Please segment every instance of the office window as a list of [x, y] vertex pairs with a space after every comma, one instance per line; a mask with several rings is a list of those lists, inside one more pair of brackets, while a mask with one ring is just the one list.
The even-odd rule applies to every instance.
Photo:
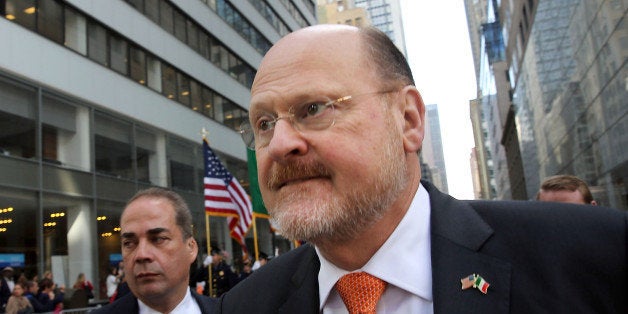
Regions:
[[220, 67], [221, 51], [222, 46], [220, 44], [215, 38], [210, 38], [209, 42], [210, 48], [211, 58], [211, 62], [218, 67]]
[[159, 168], [156, 156], [157, 146], [156, 142], [157, 142], [155, 134], [148, 130], [140, 127], [136, 127], [136, 136], [135, 140], [136, 146], [137, 180], [149, 183], [159, 183], [151, 180], [151, 176], [154, 176], [152, 172], [157, 172]]
[[0, 126], [0, 155], [28, 158], [35, 157], [36, 151], [35, 147], [36, 131], [36, 107], [37, 95], [34, 89], [24, 86], [7, 82], [0, 79]]
[[220, 56], [219, 65], [221, 69], [228, 73], [230, 68], [229, 63], [229, 59], [231, 55], [231, 54], [225, 47], [221, 46], [220, 47]]
[[37, 218], [39, 198], [37, 192], [33, 192], [23, 189], [11, 188], [4, 186], [0, 191], [0, 209], [4, 209], [0, 214], [0, 221], [6, 222], [0, 225], [0, 244], [3, 257], [12, 257], [23, 261], [20, 270], [29, 278], [37, 274], [38, 256], [42, 256], [39, 250], [39, 241], [38, 232], [42, 227]]
[[36, 7], [35, 0], [6, 0], [5, 13], [5, 17], [10, 20], [27, 28], [34, 31], [36, 26]]
[[[84, 239], [78, 239], [78, 234], [84, 236], [83, 232], [78, 232], [74, 233], [75, 238], [70, 239], [70, 230], [82, 229], [85, 233], [87, 220], [82, 220], [89, 216], [90, 208], [88, 201], [81, 201], [68, 197], [50, 193], [44, 193], [42, 198], [43, 210], [43, 243], [44, 247], [42, 259], [47, 270], [52, 269], [52, 265], [66, 269], [69, 267], [67, 258], [66, 260], [59, 257], [70, 255], [68, 242], [71, 241], [75, 243]], [[80, 246], [72, 246], [72, 249], [76, 249]]]
[[240, 75], [242, 71], [242, 61], [235, 56], [231, 54], [229, 57], [229, 72], [232, 77], [237, 80], [241, 82], [242, 82], [242, 77], [241, 79]]
[[93, 21], [88, 22], [87, 34], [88, 44], [88, 57], [93, 60], [103, 65], [108, 66], [107, 31], [100, 25]]
[[190, 105], [190, 78], [183, 74], [177, 71], [178, 100], [181, 103], [189, 107]]
[[159, 24], [159, 17], [160, 11], [159, 4], [160, 0], [145, 0], [144, 5], [144, 12], [146, 16], [154, 22], [158, 24]]
[[224, 117], [223, 122], [226, 125], [235, 130], [239, 127], [243, 120], [243, 111], [237, 106], [228, 100], [224, 100], [222, 109]]
[[121, 178], [134, 179], [133, 162], [133, 158], [131, 142], [132, 136], [132, 129], [130, 124], [101, 113], [97, 112], [94, 119], [95, 147], [95, 159], [96, 171], [101, 174], [105, 174]]
[[154, 90], [158, 92], [162, 92], [161, 71], [161, 63], [158, 59], [151, 56], [147, 56], [146, 60], [147, 66], [147, 86]]
[[[111, 271], [111, 267], [117, 267], [120, 260], [121, 260], [120, 249], [121, 237], [120, 239], [119, 223], [121, 216], [121, 209], [125, 207], [125, 203], [97, 199], [96, 210], [96, 217], [101, 218], [96, 220], [96, 234], [98, 258], [98, 282], [105, 283], [107, 277]], [[95, 297], [103, 300], [107, 299], [106, 289], [100, 288], [100, 294]]]
[[128, 65], [127, 67], [128, 59], [127, 41], [120, 37], [115, 35], [111, 35], [109, 39], [110, 48], [111, 68], [116, 71], [124, 75], [128, 75]]
[[161, 74], [162, 90], [162, 94], [171, 99], [175, 99], [177, 79], [175, 69], [172, 67], [162, 62], [161, 67]]
[[201, 31], [199, 33], [199, 52], [205, 59], [210, 60], [211, 60], [210, 50], [209, 45], [209, 40], [208, 36], [205, 32]]
[[163, 1], [161, 2], [160, 11], [160, 26], [167, 31], [172, 34], [174, 34], [174, 22], [173, 9], [171, 5], [168, 3]]
[[200, 86], [198, 82], [194, 80], [190, 80], [190, 92], [191, 108], [195, 111], [199, 112], [201, 111], [202, 103], [202, 99], [201, 90]]
[[132, 46], [130, 48], [130, 75], [132, 79], [141, 84], [145, 85], [147, 84], [146, 63], [146, 57], [145, 53], [142, 49]]
[[87, 55], [87, 22], [84, 16], [72, 9], [65, 7], [65, 46], [66, 46], [83, 55]]
[[90, 165], [89, 156], [84, 155], [76, 152], [85, 152], [89, 151], [88, 125], [89, 115], [86, 108], [76, 106], [65, 99], [49, 93], [44, 93], [42, 97], [42, 112], [41, 116], [42, 128], [42, 153], [43, 161], [54, 164], [90, 171]]
[[189, 20], [187, 20], [187, 45], [196, 51], [199, 51], [199, 44], [198, 42], [199, 38], [198, 36], [199, 30], [196, 24]]
[[169, 161], [170, 175], [170, 181], [171, 187], [184, 190], [193, 191], [197, 190], [198, 188], [195, 177], [195, 155], [197, 155], [195, 152], [198, 145], [195, 145], [185, 141], [169, 138], [167, 144], [167, 156]]
[[222, 123], [224, 120], [223, 108], [223, 104], [226, 100], [221, 96], [215, 93], [213, 93], [213, 103], [212, 101], [214, 115], [214, 119], [219, 122]]
[[202, 91], [202, 98], [201, 100], [203, 105], [202, 112], [205, 116], [212, 118], [214, 117], [213, 108], [213, 92], [207, 88], [203, 88]]
[[180, 12], [175, 10], [174, 13], [174, 34], [178, 39], [184, 43], [186, 42], [186, 19]]
[[143, 0], [127, 0], [127, 2], [137, 10], [143, 13], [144, 11], [144, 4]]
[[63, 16], [63, 6], [57, 2], [49, 0], [50, 1], [38, 1], [38, 6], [39, 6], [37, 14], [38, 32], [44, 36], [58, 43], [63, 44], [64, 31]]

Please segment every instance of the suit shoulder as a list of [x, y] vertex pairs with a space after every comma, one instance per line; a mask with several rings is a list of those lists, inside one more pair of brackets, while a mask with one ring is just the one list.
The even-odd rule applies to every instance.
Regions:
[[514, 221], [544, 221], [553, 222], [557, 221], [566, 222], [570, 222], [576, 224], [598, 224], [615, 225], [618, 227], [624, 227], [628, 216], [628, 212], [602, 206], [597, 206], [552, 202], [530, 201], [495, 201], [473, 200], [471, 201], [466, 201], [472, 208], [486, 219], [493, 217], [503, 219], [508, 219]]
[[89, 312], [95, 314], [109, 314], [132, 313], [136, 313], [140, 310], [137, 303], [137, 299], [130, 293], [113, 302]]
[[248, 277], [222, 296], [220, 305], [223, 312], [232, 313], [276, 313], [286, 300], [291, 297], [296, 290], [318, 293], [317, 286], [317, 276], [320, 264], [314, 248], [307, 244], [281, 255], [255, 271]]
[[217, 298], [207, 296], [199, 294], [192, 290], [191, 291], [192, 295], [195, 300], [199, 306], [202, 314], [218, 313], [218, 305], [219, 303]]

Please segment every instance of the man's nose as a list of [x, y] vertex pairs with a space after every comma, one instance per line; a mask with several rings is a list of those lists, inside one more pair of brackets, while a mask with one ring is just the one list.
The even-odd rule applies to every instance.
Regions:
[[145, 241], [141, 240], [138, 244], [135, 252], [135, 256], [134, 260], [137, 262], [148, 262], [152, 261], [153, 258], [152, 247], [148, 241]]
[[293, 123], [293, 120], [287, 117], [284, 117], [276, 121], [273, 132], [273, 135], [268, 144], [267, 149], [270, 156], [278, 162], [293, 155], [304, 155], [307, 151], [308, 145], [302, 133], [297, 129]]

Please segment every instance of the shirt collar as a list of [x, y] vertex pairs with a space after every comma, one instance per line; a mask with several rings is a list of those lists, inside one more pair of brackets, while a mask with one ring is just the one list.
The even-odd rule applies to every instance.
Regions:
[[[431, 208], [428, 194], [424, 187], [420, 185], [407, 212], [388, 239], [363, 267], [355, 272], [363, 271], [376, 276], [392, 285], [396, 286], [429, 301], [433, 301], [432, 290], [430, 219]], [[316, 252], [320, 260], [321, 265], [318, 276], [319, 284], [320, 308], [322, 309], [330, 293], [338, 279], [349, 272], [336, 266], [324, 258], [316, 246]]]
[[[201, 313], [200, 308], [196, 301], [191, 294], [190, 289], [187, 289], [185, 295], [183, 299], [169, 314], [185, 314], [190, 313], [199, 314]], [[138, 299], [139, 310], [139, 314], [163, 314], [158, 311], [151, 308], [147, 305]]]

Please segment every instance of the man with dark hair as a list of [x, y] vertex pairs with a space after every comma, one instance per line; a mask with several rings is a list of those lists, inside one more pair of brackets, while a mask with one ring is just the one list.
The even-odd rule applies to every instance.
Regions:
[[536, 199], [540, 201], [561, 202], [579, 204], [597, 205], [597, 202], [593, 198], [592, 194], [586, 182], [575, 176], [569, 175], [557, 175], [548, 178], [542, 182], [540, 190], [537, 194]]
[[256, 151], [260, 188], [266, 207], [283, 235], [292, 240], [305, 240], [307, 244], [273, 259], [221, 297], [221, 310], [225, 313], [389, 313], [589, 313], [628, 313], [626, 213], [607, 208], [594, 211], [574, 204], [531, 202], [460, 201], [440, 192], [427, 181], [422, 180], [418, 153], [424, 137], [425, 107], [403, 56], [386, 35], [374, 29], [361, 29], [345, 25], [318, 25], [298, 30], [279, 40], [264, 56], [252, 85], [249, 119], [240, 129], [247, 146]]
[[188, 287], [190, 265], [195, 261], [198, 251], [197, 244], [192, 235], [192, 218], [186, 203], [176, 192], [162, 188], [151, 188], [138, 192], [127, 204], [122, 214], [120, 224], [122, 253], [125, 278], [132, 293], [127, 295], [93, 313], [181, 313], [212, 313], [216, 303], [215, 299], [199, 295]]

